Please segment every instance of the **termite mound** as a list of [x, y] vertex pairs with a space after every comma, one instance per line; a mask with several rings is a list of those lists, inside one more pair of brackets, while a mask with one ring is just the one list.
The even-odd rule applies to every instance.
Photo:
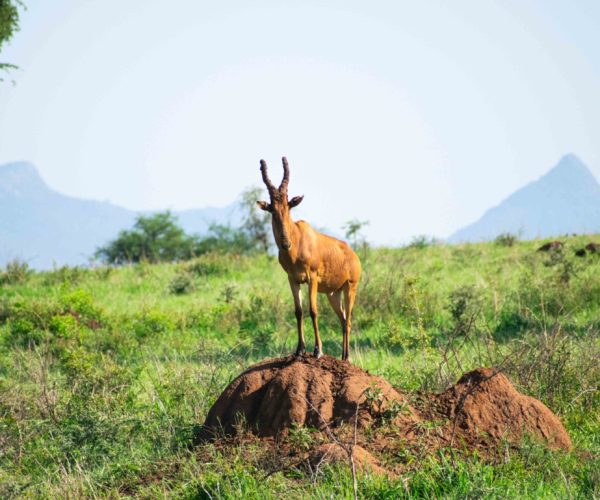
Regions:
[[[292, 356], [266, 360], [252, 366], [231, 382], [212, 407], [195, 438], [196, 443], [235, 435], [240, 429], [273, 442], [282, 441], [291, 430], [300, 426], [316, 429], [323, 437], [320, 444], [351, 439], [366, 452], [374, 456], [373, 463], [378, 464], [377, 456], [395, 449], [423, 446], [432, 451], [453, 448], [470, 451], [477, 450], [483, 456], [492, 454], [502, 446], [518, 446], [526, 436], [554, 449], [569, 451], [573, 444], [560, 420], [541, 401], [520, 393], [503, 373], [491, 368], [479, 368], [463, 375], [456, 384], [439, 394], [407, 393], [396, 389], [386, 381], [346, 362], [327, 355], [318, 360], [307, 354], [299, 360]], [[330, 453], [332, 460], [341, 453]]]
[[361, 428], [365, 428], [373, 423], [375, 419], [401, 405], [403, 410], [395, 416], [395, 424], [402, 427], [414, 423], [416, 416], [405, 397], [384, 380], [348, 363], [326, 355], [319, 359], [308, 354], [299, 359], [293, 356], [266, 360], [250, 367], [233, 381], [224, 391], [210, 410], [202, 429], [202, 435], [219, 434], [232, 435], [241, 422], [261, 437], [275, 437], [283, 435], [293, 426], [303, 425], [322, 430], [336, 428], [345, 423], [352, 423]]

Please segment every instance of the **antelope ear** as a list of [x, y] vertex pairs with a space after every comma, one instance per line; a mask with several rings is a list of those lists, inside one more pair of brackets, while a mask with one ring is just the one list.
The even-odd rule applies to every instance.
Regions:
[[272, 212], [272, 208], [270, 204], [265, 201], [257, 201], [256, 203], [259, 208], [263, 210], [268, 212]]
[[290, 209], [291, 208], [295, 207], [301, 203], [304, 197], [304, 195], [300, 196], [297, 196], [288, 201], [288, 205]]

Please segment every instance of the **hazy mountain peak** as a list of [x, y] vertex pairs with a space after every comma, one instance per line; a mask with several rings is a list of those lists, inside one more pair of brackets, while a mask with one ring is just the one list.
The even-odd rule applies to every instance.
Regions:
[[[22, 258], [35, 268], [49, 268], [55, 265], [69, 264], [73, 265], [86, 263], [98, 247], [116, 237], [119, 231], [131, 227], [139, 213], [109, 203], [80, 199], [60, 194], [47, 186], [32, 163], [24, 162], [14, 162], [0, 166], [0, 268], [13, 258]], [[189, 210], [174, 213], [179, 217], [180, 224], [187, 233], [206, 233], [211, 222], [239, 224], [241, 215], [236, 203], [226, 207]]]
[[459, 230], [449, 238], [450, 242], [480, 241], [492, 239], [504, 232], [519, 234], [526, 239], [558, 236], [569, 233], [580, 233], [600, 232], [600, 185], [586, 165], [575, 154], [567, 154], [551, 169], [536, 181], [530, 183], [509, 196], [497, 206], [490, 209], [476, 222]]
[[547, 180], [553, 182], [565, 182], [569, 185], [573, 185], [581, 182], [586, 183], [597, 184], [597, 180], [585, 164], [575, 155], [571, 153], [562, 157], [560, 161], [547, 173], [539, 180]]
[[34, 196], [48, 192], [47, 186], [40, 176], [35, 166], [28, 162], [22, 161], [20, 162], [13, 162], [0, 166], [0, 195], [10, 195], [16, 197], [29, 197]]

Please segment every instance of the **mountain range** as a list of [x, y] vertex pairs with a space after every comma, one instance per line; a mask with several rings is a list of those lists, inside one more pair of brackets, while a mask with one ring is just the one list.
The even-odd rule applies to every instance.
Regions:
[[[0, 166], [0, 267], [17, 258], [23, 260], [35, 269], [48, 269], [54, 266], [87, 264], [97, 248], [115, 238], [119, 231], [132, 227], [136, 217], [142, 213], [126, 209], [110, 203], [79, 199], [61, 194], [48, 187], [32, 164], [25, 162], [15, 162]], [[208, 208], [174, 212], [181, 226], [189, 233], [205, 234], [211, 222], [238, 224], [241, 217], [237, 202], [223, 208]]]
[[509, 232], [526, 239], [554, 237], [570, 233], [580, 234], [600, 232], [600, 185], [586, 165], [575, 154], [567, 154], [552, 169], [536, 181], [530, 183], [513, 193], [497, 206], [487, 210], [479, 220], [459, 230], [450, 236], [447, 241], [451, 243], [488, 241], [503, 233]]
[[[25, 261], [33, 268], [46, 269], [63, 265], [80, 265], [88, 263], [97, 248], [115, 238], [119, 231], [131, 227], [137, 216], [143, 213], [126, 209], [110, 203], [79, 199], [61, 194], [48, 187], [32, 164], [25, 162], [15, 162], [0, 166], [0, 268], [15, 257]], [[516, 191], [497, 206], [487, 210], [479, 220], [457, 231], [448, 238], [449, 243], [489, 241], [505, 231], [516, 234], [525, 239], [553, 237], [569, 233], [600, 233], [600, 185], [588, 168], [574, 154], [567, 154], [544, 176]], [[239, 225], [242, 215], [239, 204], [235, 202], [223, 208], [207, 208], [174, 212], [185, 232], [205, 235], [211, 222]]]

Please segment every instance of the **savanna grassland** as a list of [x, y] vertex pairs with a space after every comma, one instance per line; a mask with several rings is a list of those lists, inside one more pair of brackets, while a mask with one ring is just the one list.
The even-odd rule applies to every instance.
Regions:
[[[117, 268], [62, 268], [49, 272], [31, 272], [16, 264], [1, 274], [0, 303], [0, 497], [156, 497], [209, 498], [352, 497], [352, 477], [345, 464], [323, 467], [316, 476], [298, 464], [278, 467], [274, 457], [266, 455], [259, 442], [250, 439], [191, 447], [193, 433], [225, 386], [247, 366], [262, 359], [291, 353], [296, 347], [295, 318], [287, 280], [275, 257], [207, 254], [193, 260], [175, 264], [139, 264]], [[520, 391], [540, 399], [562, 419], [575, 445], [571, 453], [553, 452], [529, 441], [491, 464], [475, 455], [461, 455], [451, 462], [445, 453], [410, 455], [404, 449], [386, 459], [405, 463], [404, 474], [396, 479], [360, 475], [358, 495], [368, 498], [428, 497], [523, 497], [598, 498], [600, 489], [600, 256], [575, 257], [573, 252], [591, 239], [573, 236], [562, 251], [543, 253], [535, 251], [541, 242], [499, 242], [457, 246], [420, 243], [400, 249], [362, 249], [363, 275], [357, 302], [351, 344], [351, 361], [404, 390], [440, 391], [457, 380], [462, 372], [481, 366], [501, 366]], [[324, 297], [320, 297], [320, 321], [325, 353], [341, 356], [341, 335], [337, 321]], [[302, 448], [311, 438], [310, 431], [300, 429], [286, 437], [288, 446]], [[306, 320], [308, 348], [312, 350], [312, 329]]]

